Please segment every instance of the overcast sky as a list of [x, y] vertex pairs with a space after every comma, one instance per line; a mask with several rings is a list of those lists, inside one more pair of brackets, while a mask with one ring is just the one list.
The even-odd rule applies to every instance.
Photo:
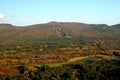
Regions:
[[46, 23], [51, 21], [66, 22], [76, 22], [89, 23], [94, 24], [92, 23], [99, 24], [106, 24], [111, 25], [120, 23], [120, 0], [0, 0], [0, 23], [8, 23], [16, 25], [29, 25], [33, 24]]

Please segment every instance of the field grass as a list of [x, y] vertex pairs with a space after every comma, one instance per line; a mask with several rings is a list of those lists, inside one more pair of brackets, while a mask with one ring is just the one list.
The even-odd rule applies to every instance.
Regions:
[[[84, 63], [89, 64], [99, 60], [102, 60], [102, 58], [92, 57], [89, 57], [82, 59], [71, 62], [67, 62], [57, 63], [43, 64], [46, 66], [53, 67], [58, 67], [63, 65], [72, 64], [80, 64]], [[37, 66], [38, 67], [42, 66], [42, 64], [33, 64], [33, 66]]]
[[77, 64], [84, 63], [89, 64], [99, 60], [102, 60], [102, 58], [92, 57], [89, 57], [82, 59], [71, 62], [68, 63], [71, 64]]

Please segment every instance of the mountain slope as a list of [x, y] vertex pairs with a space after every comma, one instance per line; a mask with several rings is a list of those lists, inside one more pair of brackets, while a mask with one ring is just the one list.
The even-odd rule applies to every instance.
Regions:
[[83, 36], [85, 37], [98, 38], [103, 38], [107, 37], [112, 38], [119, 38], [120, 32], [120, 25], [116, 25], [110, 26], [104, 24], [100, 24], [96, 25], [97, 24], [92, 24], [76, 23], [71, 23], [65, 22], [67, 23], [59, 22], [49, 22], [51, 23], [42, 24], [38, 24], [34, 25], [26, 26], [19, 27], [8, 24], [0, 24], [0, 41], [1, 39], [5, 40], [3, 39], [8, 39], [9, 41], [9, 39], [13, 40], [18, 39], [22, 39], [39, 38], [71, 38]]

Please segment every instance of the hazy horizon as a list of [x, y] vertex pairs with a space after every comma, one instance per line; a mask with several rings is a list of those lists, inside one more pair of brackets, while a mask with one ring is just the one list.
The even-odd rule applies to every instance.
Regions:
[[44, 0], [46, 1], [27, 0], [13, 1], [15, 2], [9, 1], [4, 1], [0, 0], [0, 23], [6, 23], [15, 25], [19, 26], [23, 26], [36, 24], [47, 23], [52, 21], [61, 22], [75, 22], [91, 24], [105, 24], [110, 25], [119, 24], [120, 18], [119, 13], [120, 15], [120, 9], [119, 11], [120, 5], [120, 1], [116, 0], [99, 0], [101, 1], [95, 0], [89, 0], [91, 1], [85, 0], [75, 0], [67, 1], [69, 0], [63, 1], [65, 0], [55, 1], [57, 0], [48, 1]]
[[[90, 23], [78, 22], [66, 22], [60, 21], [62, 22], [54, 21], [50, 21], [48, 22], [37, 23], [31, 24], [33, 23], [30, 24], [20, 25], [8, 23], [0, 23], [1, 24], [9, 24], [14, 26], [18, 26], [19, 27], [20, 26], [21, 27], [34, 25], [45, 24], [53, 22], [60, 23], [76, 23], [89, 24], [93, 24], [98, 25], [103, 24], [105, 23]], [[120, 24], [120, 23], [115, 23], [117, 24], [104, 24], [110, 26], [111, 26], [115, 25]]]

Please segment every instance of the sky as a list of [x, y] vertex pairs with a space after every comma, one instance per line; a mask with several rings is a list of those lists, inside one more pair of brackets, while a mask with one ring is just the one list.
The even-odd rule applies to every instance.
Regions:
[[112, 25], [120, 23], [120, 0], [0, 0], [0, 23], [6, 23], [10, 24], [23, 26], [24, 25], [29, 25], [42, 23], [46, 23], [51, 21], [64, 22], [76, 22], [92, 24], [105, 24]]

